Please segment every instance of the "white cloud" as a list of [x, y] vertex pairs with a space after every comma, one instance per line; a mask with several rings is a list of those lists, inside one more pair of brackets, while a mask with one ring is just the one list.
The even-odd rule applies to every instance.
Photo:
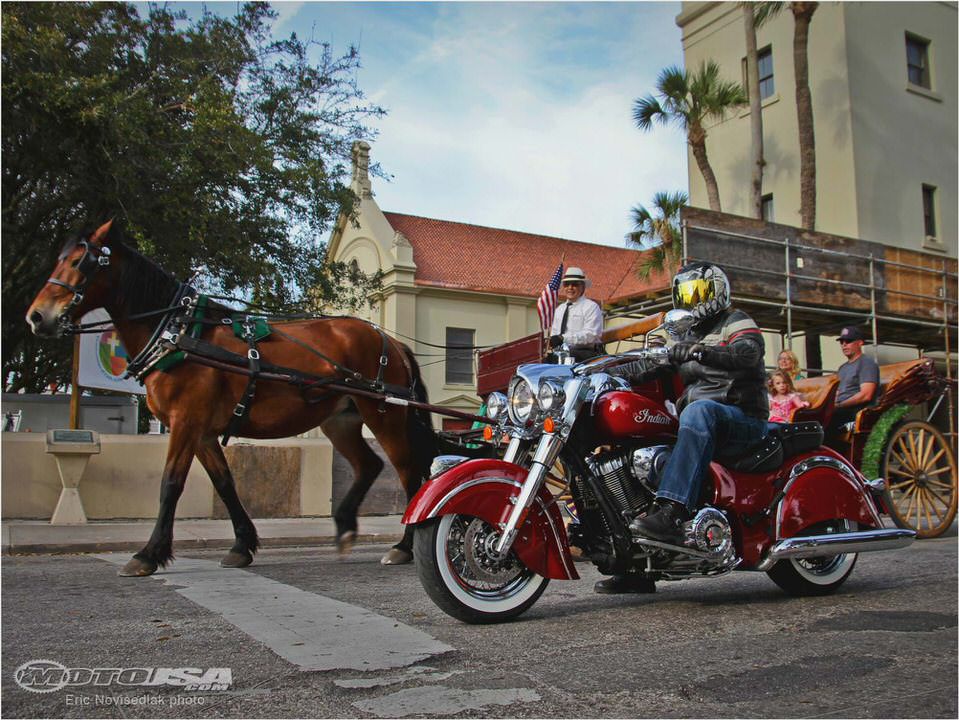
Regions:
[[273, 32], [275, 37], [279, 37], [293, 30], [299, 30], [300, 29], [291, 27], [305, 3], [303, 2], [272, 2], [270, 7], [278, 13], [278, 17], [272, 26]]
[[[629, 209], [638, 202], [648, 203], [655, 192], [687, 188], [685, 143], [680, 133], [666, 128], [643, 134], [632, 125], [632, 99], [649, 91], [661, 66], [681, 61], [678, 29], [660, 26], [672, 17], [659, 9], [653, 24], [645, 7], [634, 4], [635, 16], [619, 7], [580, 5], [468, 5], [444, 5], [432, 28], [422, 33], [418, 49], [375, 90], [375, 98], [391, 110], [372, 153], [395, 178], [394, 183], [377, 182], [374, 186], [383, 209], [619, 245], [629, 227]], [[612, 27], [625, 18], [634, 21], [628, 29]], [[663, 52], [663, 34], [676, 45]], [[370, 44], [363, 51], [369, 67]]]

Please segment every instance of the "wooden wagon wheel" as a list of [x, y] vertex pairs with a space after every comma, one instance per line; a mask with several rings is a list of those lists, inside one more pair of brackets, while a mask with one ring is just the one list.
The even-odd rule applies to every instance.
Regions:
[[889, 438], [884, 457], [885, 476], [887, 487], [885, 494], [886, 505], [897, 527], [915, 530], [919, 538], [938, 537], [949, 528], [957, 512], [957, 469], [955, 456], [948, 442], [941, 432], [925, 421], [913, 420], [898, 425]]
[[567, 475], [567, 469], [562, 460], [557, 459], [554, 464], [547, 473], [545, 484], [552, 494], [562, 501], [571, 500], [571, 495], [569, 489], [569, 479]]

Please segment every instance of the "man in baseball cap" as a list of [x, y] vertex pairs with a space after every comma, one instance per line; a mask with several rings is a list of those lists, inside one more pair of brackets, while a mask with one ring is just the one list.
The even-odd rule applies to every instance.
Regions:
[[839, 384], [837, 389], [835, 410], [826, 432], [827, 444], [836, 447], [842, 444], [840, 438], [843, 433], [843, 426], [854, 420], [859, 411], [873, 403], [879, 383], [879, 368], [876, 362], [863, 354], [862, 350], [865, 340], [861, 328], [857, 326], [843, 327], [837, 340], [847, 361], [838, 369]]

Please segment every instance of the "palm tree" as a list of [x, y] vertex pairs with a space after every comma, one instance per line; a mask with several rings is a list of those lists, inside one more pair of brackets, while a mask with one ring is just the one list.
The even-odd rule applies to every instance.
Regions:
[[[815, 228], [816, 208], [816, 163], [813, 112], [809, 85], [808, 54], [808, 34], [812, 17], [818, 6], [818, 2], [789, 2], [788, 6], [794, 17], [793, 53], [800, 161], [800, 203], [801, 227], [811, 230]], [[786, 4], [782, 2], [758, 2], [755, 13], [758, 26], [781, 11]]]
[[796, 97], [798, 124], [800, 159], [800, 190], [801, 194], [800, 209], [802, 227], [811, 230], [815, 229], [816, 205], [816, 165], [812, 102], [809, 85], [808, 54], [808, 33], [812, 16], [818, 6], [818, 2], [790, 2], [790, 8], [794, 17], [794, 46], [793, 50], [796, 82]]
[[678, 191], [673, 193], [659, 192], [654, 195], [652, 204], [655, 215], [642, 205], [635, 206], [631, 211], [634, 224], [634, 230], [626, 235], [627, 243], [651, 251], [646, 253], [637, 269], [638, 275], [645, 280], [654, 272], [663, 270], [668, 262], [673, 265], [679, 258], [682, 248], [679, 220], [681, 209], [689, 202], [686, 192]]
[[721, 80], [719, 66], [713, 61], [707, 61], [693, 74], [674, 66], [668, 67], [661, 72], [655, 85], [659, 98], [649, 95], [634, 101], [633, 118], [638, 127], [643, 130], [651, 129], [656, 119], [665, 125], [672, 121], [684, 129], [694, 157], [706, 183], [710, 209], [721, 212], [720, 196], [716, 179], [707, 157], [705, 121], [712, 119], [721, 120], [727, 111], [746, 102], [745, 94], [739, 83]]
[[758, 219], [762, 217], [762, 186], [764, 166], [764, 151], [762, 105], [759, 82], [757, 36], [757, 26], [755, 4], [749, 0], [741, 2], [746, 40], [746, 60], [747, 92], [750, 108], [751, 148], [751, 198], [750, 203], [752, 216]]

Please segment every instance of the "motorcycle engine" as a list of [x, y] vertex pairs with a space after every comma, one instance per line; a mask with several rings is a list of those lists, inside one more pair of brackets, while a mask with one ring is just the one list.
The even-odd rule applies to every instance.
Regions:
[[645, 510], [652, 501], [659, 483], [663, 469], [671, 451], [670, 447], [665, 445], [640, 448], [633, 450], [617, 450], [592, 456], [586, 460], [592, 474], [601, 480], [608, 492], [615, 500], [621, 513], [629, 517], [633, 517]]
[[688, 544], [703, 552], [708, 553], [718, 560], [730, 554], [733, 550], [732, 531], [727, 518], [720, 510], [707, 506], [698, 511], [694, 518], [688, 525]]

